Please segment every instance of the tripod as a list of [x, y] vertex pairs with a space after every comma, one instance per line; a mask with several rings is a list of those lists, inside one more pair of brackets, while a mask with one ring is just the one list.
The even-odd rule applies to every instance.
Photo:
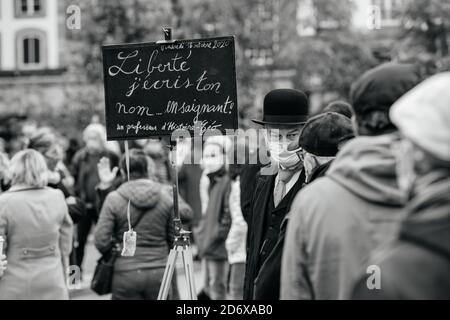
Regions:
[[190, 232], [183, 230], [178, 207], [178, 172], [176, 162], [176, 142], [174, 142], [170, 145], [172, 156], [172, 165], [174, 173], [173, 191], [174, 203], [174, 214], [175, 212], [174, 225], [175, 232], [174, 241], [174, 246], [170, 251], [167, 263], [158, 297], [158, 300], [166, 300], [170, 289], [178, 255], [181, 254], [186, 279], [186, 283], [188, 290], [190, 300], [197, 300], [197, 295], [194, 282], [193, 257], [190, 247]]
[[186, 278], [186, 283], [188, 290], [189, 300], [197, 300], [197, 295], [195, 287], [193, 269], [193, 259], [192, 252], [189, 246], [190, 245], [189, 232], [181, 230], [179, 234], [175, 236], [175, 241], [173, 249], [171, 249], [168, 259], [161, 286], [158, 297], [158, 300], [166, 300], [170, 289], [178, 255], [181, 254], [184, 270]]

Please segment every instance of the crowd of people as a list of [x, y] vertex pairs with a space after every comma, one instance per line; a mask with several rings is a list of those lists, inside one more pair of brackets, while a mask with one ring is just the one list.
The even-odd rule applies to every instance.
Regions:
[[[203, 281], [198, 299], [232, 300], [448, 299], [450, 295], [450, 141], [450, 73], [443, 73], [425, 78], [413, 64], [387, 63], [368, 71], [355, 81], [351, 89], [349, 102], [335, 101], [325, 106], [320, 113], [311, 116], [309, 95], [294, 89], [275, 89], [264, 98], [263, 119], [252, 120], [264, 133], [263, 144], [256, 147], [232, 136], [214, 136], [206, 138], [202, 146], [200, 163], [191, 163], [197, 147], [188, 140], [179, 141], [175, 165], [179, 172], [179, 211], [183, 225], [191, 231], [197, 260], [201, 261]], [[115, 261], [112, 283], [112, 299], [157, 299], [169, 253], [174, 243], [174, 212], [171, 159], [164, 141], [150, 140], [130, 141], [130, 151], [123, 143], [107, 142], [104, 126], [94, 122], [83, 131], [84, 146], [73, 151], [52, 128], [38, 128], [24, 134], [27, 142], [22, 150], [13, 154], [0, 153], [0, 234], [5, 240], [4, 251], [0, 258], [0, 299], [67, 299], [69, 295], [66, 280], [68, 266], [77, 265], [83, 274], [84, 249], [92, 233], [95, 246], [103, 256], [113, 249], [121, 253], [124, 234], [131, 229], [137, 233], [136, 252], [130, 256], [119, 255]], [[271, 170], [264, 163], [249, 164], [236, 150], [267, 149]], [[169, 294], [169, 299], [180, 299], [175, 280]]]

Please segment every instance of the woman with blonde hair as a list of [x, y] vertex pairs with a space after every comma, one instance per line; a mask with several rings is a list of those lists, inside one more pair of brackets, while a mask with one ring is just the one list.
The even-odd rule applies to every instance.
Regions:
[[47, 167], [44, 157], [36, 151], [27, 149], [18, 153], [12, 158], [10, 167], [11, 189], [0, 195], [0, 235], [5, 239], [4, 252], [8, 261], [8, 267], [0, 278], [0, 300], [35, 299], [49, 300], [62, 299], [68, 299], [68, 292], [65, 282], [65, 270], [72, 243], [72, 232], [73, 224], [71, 220], [63, 193], [59, 190], [48, 188]]

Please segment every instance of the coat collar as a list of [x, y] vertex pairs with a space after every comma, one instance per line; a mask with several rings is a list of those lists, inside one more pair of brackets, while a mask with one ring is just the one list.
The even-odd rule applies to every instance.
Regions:
[[[255, 199], [256, 203], [264, 203], [260, 206], [255, 206], [259, 209], [256, 215], [253, 216], [253, 220], [257, 244], [256, 248], [260, 248], [263, 236], [263, 232], [265, 216], [269, 207], [269, 201], [273, 201], [273, 196], [272, 198], [275, 183], [276, 175], [268, 175], [264, 176], [260, 176], [258, 180], [257, 186], [255, 191], [257, 195]], [[282, 211], [288, 213], [290, 209], [295, 197], [304, 185], [305, 177], [305, 173], [303, 169], [297, 181], [281, 202], [278, 207], [274, 209], [271, 213], [274, 213]], [[282, 229], [286, 219], [285, 217], [282, 224]]]

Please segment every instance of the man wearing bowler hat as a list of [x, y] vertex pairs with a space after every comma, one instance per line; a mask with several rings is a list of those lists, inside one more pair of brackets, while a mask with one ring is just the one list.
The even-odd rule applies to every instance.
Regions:
[[244, 300], [279, 300], [281, 259], [286, 226], [285, 217], [289, 210], [293, 200], [305, 181], [305, 174], [303, 169], [302, 152], [298, 145], [299, 137], [308, 116], [309, 102], [307, 96], [302, 92], [291, 89], [277, 89], [267, 94], [264, 100], [264, 115], [262, 121], [254, 120], [252, 121], [264, 126], [264, 133], [271, 160], [271, 168], [275, 165], [277, 169], [275, 173], [268, 174], [267, 168], [262, 168], [258, 176], [250, 207], [248, 247], [247, 263], [244, 287]]

